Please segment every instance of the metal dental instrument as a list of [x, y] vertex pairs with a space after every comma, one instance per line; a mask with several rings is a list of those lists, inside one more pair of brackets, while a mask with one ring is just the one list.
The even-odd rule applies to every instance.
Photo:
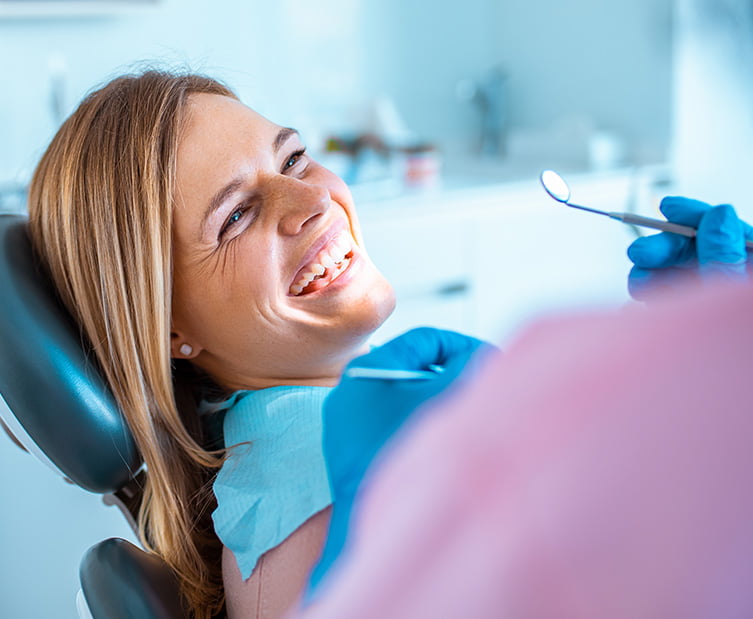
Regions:
[[[543, 170], [540, 175], [540, 181], [545, 190], [553, 199], [570, 207], [606, 216], [624, 223], [678, 234], [688, 237], [695, 237], [697, 233], [695, 228], [666, 221], [623, 212], [604, 211], [571, 203], [570, 198], [571, 194], [569, 186], [561, 176], [552, 170]], [[753, 241], [749, 240], [745, 242], [748, 251], [753, 250]]]
[[443, 372], [444, 368], [438, 365], [429, 365], [430, 371], [414, 370], [408, 370], [385, 368], [355, 367], [348, 368], [345, 372], [345, 376], [352, 378], [391, 380], [422, 380], [434, 378]]

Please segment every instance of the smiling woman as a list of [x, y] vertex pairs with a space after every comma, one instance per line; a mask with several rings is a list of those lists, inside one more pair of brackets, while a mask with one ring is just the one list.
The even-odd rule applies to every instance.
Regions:
[[[336, 384], [344, 364], [362, 350], [366, 339], [389, 315], [394, 303], [390, 287], [365, 254], [351, 195], [343, 181], [308, 157], [296, 130], [278, 127], [229, 96], [196, 93], [190, 97], [185, 125], [177, 151], [173, 229], [174, 280], [171, 343], [173, 357], [190, 360], [225, 389], [240, 392], [286, 386], [330, 387]], [[284, 391], [285, 407], [275, 398], [281, 392], [261, 392], [236, 400], [226, 414], [226, 439], [229, 445], [254, 439], [254, 452], [231, 455], [231, 467], [255, 464], [248, 472], [238, 476], [222, 471], [214, 485], [219, 504], [214, 516], [216, 530], [237, 561], [225, 553], [225, 582], [232, 612], [239, 597], [248, 605], [284, 610], [303, 585], [308, 568], [315, 559], [326, 529], [326, 514], [320, 513], [329, 503], [329, 492], [321, 460], [312, 462], [308, 454], [320, 454], [318, 416], [324, 391]], [[312, 506], [281, 522], [279, 511], [293, 512], [285, 499], [270, 500], [257, 469], [269, 469], [271, 460], [279, 466], [269, 482], [278, 487], [297, 463], [308, 465], [289, 481], [305, 490], [297, 493], [295, 505], [307, 502]], [[309, 436], [292, 438], [272, 421], [250, 431], [237, 419], [271, 417], [271, 410], [291, 408], [294, 400], [299, 430], [311, 423]], [[280, 455], [281, 445], [298, 454], [306, 441], [311, 441], [308, 453], [291, 461]], [[252, 542], [242, 522], [253, 505], [256, 537]], [[266, 576], [279, 564], [288, 566], [282, 579]], [[257, 541], [267, 534], [271, 540], [260, 548]], [[284, 423], [289, 423], [291, 411], [279, 414]], [[238, 486], [242, 486], [243, 502], [239, 505]]]
[[[177, 154], [174, 223], [173, 356], [190, 358], [222, 385], [234, 389], [257, 389], [284, 384], [334, 386], [345, 362], [361, 350], [367, 338], [389, 314], [393, 304], [391, 288], [366, 256], [351, 194], [343, 181], [308, 157], [296, 132], [273, 124], [233, 98], [209, 94], [192, 95], [186, 124]], [[191, 355], [180, 355], [180, 347], [188, 342], [192, 349]]]
[[[277, 617], [298, 597], [324, 540], [331, 499], [321, 447], [321, 408], [324, 397], [337, 382], [346, 363], [365, 350], [367, 339], [395, 307], [393, 291], [366, 254], [351, 194], [343, 181], [311, 159], [295, 130], [276, 125], [239, 102], [230, 89], [207, 77], [151, 71], [117, 79], [89, 95], [58, 131], [35, 172], [29, 195], [30, 230], [35, 247], [101, 366], [146, 462], [148, 475], [139, 517], [143, 542], [175, 568], [192, 615], [209, 618], [222, 609], [227, 590], [228, 612]], [[225, 451], [213, 450], [198, 415], [224, 416]]]

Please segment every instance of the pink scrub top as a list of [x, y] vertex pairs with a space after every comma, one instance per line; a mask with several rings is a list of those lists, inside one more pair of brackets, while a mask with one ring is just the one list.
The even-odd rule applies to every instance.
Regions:
[[372, 470], [369, 485], [356, 508], [353, 540], [315, 605], [292, 614], [299, 619], [541, 618], [684, 619], [753, 617], [753, 402], [753, 286], [720, 286], [687, 290], [644, 306], [556, 318], [536, 323], [481, 372], [478, 379], [406, 428]]

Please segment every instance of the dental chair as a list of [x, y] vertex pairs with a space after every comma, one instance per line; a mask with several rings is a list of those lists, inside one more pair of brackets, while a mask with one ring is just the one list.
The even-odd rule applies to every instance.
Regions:
[[[133, 527], [141, 496], [140, 488], [145, 473], [132, 436], [94, 362], [84, 349], [78, 329], [57, 298], [50, 281], [36, 264], [28, 237], [26, 216], [0, 214], [0, 419], [5, 430], [17, 444], [59, 472], [63, 477], [86, 490], [103, 495], [105, 503], [119, 507]], [[176, 619], [185, 617], [176, 577], [161, 559], [122, 539], [112, 538], [96, 544], [85, 553], [80, 565], [81, 592], [77, 601], [80, 616], [96, 619]]]

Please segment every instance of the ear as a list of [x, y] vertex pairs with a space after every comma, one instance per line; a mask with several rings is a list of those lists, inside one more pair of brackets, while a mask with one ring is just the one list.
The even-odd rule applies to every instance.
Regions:
[[194, 343], [188, 341], [188, 340], [182, 333], [173, 331], [171, 334], [171, 357], [178, 359], [193, 359], [201, 352], [201, 348]]

